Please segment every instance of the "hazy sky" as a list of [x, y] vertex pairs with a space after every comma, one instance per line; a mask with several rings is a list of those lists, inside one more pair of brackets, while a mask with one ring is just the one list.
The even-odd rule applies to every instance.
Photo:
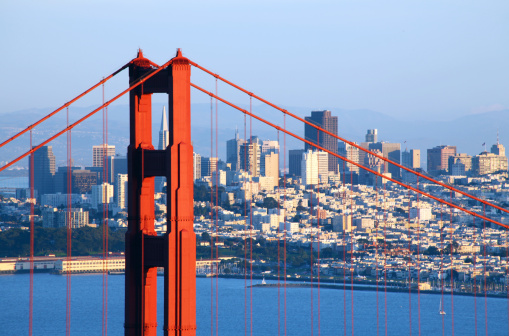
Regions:
[[[0, 31], [2, 36], [0, 58], [2, 73], [0, 88], [2, 102], [0, 113], [23, 109], [59, 106], [133, 58], [139, 46], [144, 50], [145, 56], [157, 63], [163, 63], [174, 55], [176, 48], [182, 48], [185, 56], [280, 105], [308, 107], [314, 109], [370, 109], [398, 117], [446, 119], [461, 115], [505, 108], [509, 108], [509, 2], [505, 0], [480, 1], [460, 0], [414, 0], [391, 1], [384, 0], [316, 1], [174, 1], [34, 0], [0, 1]], [[110, 94], [127, 86], [125, 75], [106, 89]], [[206, 102], [208, 97], [193, 93], [193, 102]], [[92, 102], [84, 101], [80, 106], [88, 106]]]

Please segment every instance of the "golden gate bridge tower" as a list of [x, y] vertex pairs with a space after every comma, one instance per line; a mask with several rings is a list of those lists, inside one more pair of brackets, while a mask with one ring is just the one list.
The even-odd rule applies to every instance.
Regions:
[[[196, 304], [195, 281], [196, 240], [193, 228], [193, 149], [191, 143], [190, 91], [190, 64], [188, 59], [183, 57], [180, 49], [167, 67], [147, 79], [146, 75], [154, 71], [155, 64], [143, 57], [141, 50], [129, 66], [129, 80], [131, 86], [138, 81], [142, 81], [141, 85], [130, 91], [130, 141], [128, 149], [128, 230], [126, 234], [125, 312], [125, 336], [156, 335], [157, 325], [157, 267], [164, 267], [164, 335], [196, 335]], [[168, 93], [169, 116], [168, 120], [170, 133], [169, 146], [162, 150], [155, 150], [152, 141], [152, 121], [151, 100], [154, 93]], [[167, 233], [163, 236], [157, 236], [154, 227], [154, 180], [155, 176], [164, 176], [167, 180]]]

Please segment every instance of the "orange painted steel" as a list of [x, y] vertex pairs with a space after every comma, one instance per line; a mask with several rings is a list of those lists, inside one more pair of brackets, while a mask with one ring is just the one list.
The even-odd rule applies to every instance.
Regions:
[[[196, 85], [191, 83], [192, 87], [240, 111], [270, 126], [291, 136], [316, 148], [326, 152], [332, 155], [380, 177], [421, 194], [434, 200], [447, 205], [474, 216], [505, 228], [509, 229], [509, 226], [483, 216], [452, 203], [439, 198], [392, 178], [386, 176], [349, 159], [341, 156], [314, 143], [295, 134], [260, 117], [253, 114], [246, 110], [239, 107], [232, 103], [231, 103]], [[494, 206], [492, 203], [482, 201], [488, 205]], [[469, 197], [474, 197], [469, 194], [468, 193]], [[369, 150], [368, 154], [372, 154]]]
[[193, 62], [190, 62], [190, 64], [239, 90], [260, 101], [304, 123], [315, 128], [319, 131], [323, 132], [354, 147], [380, 159], [388, 163], [392, 164], [413, 174], [450, 190], [458, 193], [504, 212], [509, 213], [509, 210], [491, 203], [483, 200], [458, 189], [422, 174], [400, 164], [362, 147], [355, 143], [347, 140], [324, 129], [280, 107], [246, 90], [231, 82]]
[[[188, 59], [183, 57], [179, 49], [176, 57], [172, 59], [168, 67], [163, 66], [159, 68], [160, 73], [130, 93], [130, 144], [128, 148], [128, 230], [126, 234], [125, 317], [125, 336], [151, 336], [157, 334], [157, 267], [164, 267], [164, 335], [193, 336], [196, 332], [196, 301], [195, 286], [196, 240], [193, 228], [193, 150], [191, 142], [190, 93], [190, 67]], [[153, 93], [167, 93], [169, 98], [169, 129], [172, 129], [167, 149], [155, 150], [152, 144], [151, 113], [151, 97]], [[167, 176], [167, 233], [163, 236], [157, 236], [154, 226], [154, 176]], [[133, 61], [129, 70], [130, 82], [134, 81], [153, 71], [153, 63], [144, 58], [140, 50], [138, 58]]]
[[63, 109], [69, 106], [73, 103], [89, 93], [101, 85], [102, 85], [110, 79], [122, 71], [127, 68], [132, 61], [127, 63], [117, 70], [85, 91], [71, 100], [55, 110], [39, 120], [5, 141], [0, 144], [0, 148], [27, 132], [31, 130], [38, 125], [51, 117]]
[[127, 93], [141, 85], [146, 81], [161, 71], [165, 67], [171, 64], [172, 60], [170, 60], [159, 68], [152, 71], [145, 76], [134, 83], [131, 84], [130, 87], [120, 93], [116, 96], [86, 115], [57, 133], [33, 148], [0, 168], [0, 172], [6, 169], [47, 144], [66, 132], [72, 129], [104, 108], [108, 106], [115, 101]]

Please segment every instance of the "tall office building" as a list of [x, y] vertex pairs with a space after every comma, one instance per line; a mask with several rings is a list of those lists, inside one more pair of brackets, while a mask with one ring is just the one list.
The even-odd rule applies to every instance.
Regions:
[[[346, 158], [351, 161], [355, 162], [360, 163], [359, 158], [360, 158], [359, 149], [353, 146], [342, 141], [340, 141], [338, 145], [338, 154]], [[350, 172], [354, 172], [359, 173], [359, 167], [351, 163], [344, 161], [345, 171]], [[339, 172], [343, 172], [343, 160], [338, 159], [339, 168]]]
[[120, 174], [127, 174], [127, 156], [122, 156], [118, 154], [114, 155], [116, 156], [110, 156], [107, 158], [108, 162], [108, 178], [107, 182], [112, 184], [115, 183], [117, 175]]
[[420, 150], [416, 149], [412, 149], [409, 151], [405, 149], [405, 151], [401, 153], [402, 159], [402, 165], [406, 167], [414, 169], [419, 168], [420, 168]]
[[226, 163], [231, 165], [231, 169], [235, 171], [241, 170], [240, 169], [240, 148], [241, 146], [244, 142], [244, 140], [239, 138], [239, 134], [237, 129], [236, 128], [235, 137], [235, 138], [227, 141], [227, 146]]
[[240, 153], [239, 151], [240, 159], [240, 169], [249, 172], [253, 176], [260, 176], [260, 168], [261, 150], [259, 142], [257, 137], [252, 137], [250, 141], [243, 143], [240, 147]]
[[448, 165], [450, 156], [456, 156], [456, 146], [441, 145], [427, 150], [427, 170], [429, 174], [437, 176], [437, 175], [444, 174], [448, 172]]
[[374, 143], [378, 142], [377, 139], [377, 129], [368, 129], [365, 137], [365, 141], [367, 142]]
[[[310, 141], [317, 144], [333, 153], [337, 153], [338, 149], [338, 140], [332, 136], [319, 131], [315, 128], [305, 123], [305, 138]], [[305, 120], [318, 126], [335, 135], [338, 135], [338, 118], [331, 116], [331, 111], [326, 110], [324, 111], [312, 111], [310, 116], [305, 118]], [[337, 157], [330, 155], [328, 165], [328, 170], [335, 173], [338, 173], [338, 161]], [[306, 143], [305, 146], [305, 150], [314, 149], [314, 147]]]
[[261, 153], [263, 155], [273, 153], [279, 153], [279, 149], [280, 149], [278, 141], [270, 140], [264, 140], [263, 142], [262, 140]]
[[[409, 168], [413, 170], [420, 170], [420, 150], [416, 149], [411, 149], [409, 152], [406, 148], [405, 151], [401, 153], [401, 161], [403, 166]], [[417, 179], [416, 175], [412, 173], [405, 170], [401, 170], [402, 178], [404, 182], [411, 183], [416, 183]]]
[[472, 157], [465, 153], [459, 153], [455, 155], [448, 157], [448, 168], [449, 174], [457, 176], [460, 175], [462, 176], [470, 173], [472, 168]]
[[[388, 159], [399, 164], [401, 161], [401, 156], [400, 143], [375, 142], [369, 144], [369, 150], [373, 151], [375, 149], [381, 152], [383, 157]], [[393, 178], [400, 178], [400, 168], [395, 165], [387, 163], [384, 163], [384, 169], [382, 169], [382, 173], [391, 173]]]
[[289, 166], [288, 164], [289, 172], [288, 170], [289, 175], [294, 176], [300, 177], [302, 175], [301, 172], [301, 166], [302, 156], [305, 151], [306, 150], [300, 149], [296, 149], [292, 150], [289, 150]]
[[491, 149], [491, 153], [495, 154], [496, 155], [505, 156], [505, 147], [501, 144], [499, 142], [497, 136], [497, 143], [493, 145], [492, 145]]
[[270, 154], [266, 154], [262, 156], [261, 163], [261, 175], [267, 177], [273, 177], [273, 185], [272, 189], [279, 184], [279, 153], [271, 153]]
[[317, 154], [318, 166], [318, 171], [319, 181], [322, 183], [327, 183], [329, 174], [328, 167], [328, 162], [330, 157], [328, 153], [323, 151], [317, 151], [316, 154]]
[[[159, 133], [158, 150], [165, 150], [169, 144], [169, 134], [167, 116], [166, 110], [165, 106], [163, 106], [160, 129]], [[162, 192], [164, 185], [166, 181], [166, 177], [162, 176], [156, 176], [154, 180], [154, 186], [155, 192]]]
[[474, 156], [472, 159], [472, 171], [477, 175], [483, 175], [509, 171], [508, 170], [508, 160], [506, 156], [498, 155], [484, 151], [478, 155]]
[[114, 188], [115, 186], [115, 193], [114, 198], [115, 202], [120, 209], [126, 209], [127, 207], [127, 202], [128, 198], [127, 194], [128, 188], [128, 175], [126, 174], [118, 174], [115, 179], [116, 181]]
[[159, 134], [158, 150], [164, 150], [169, 144], [169, 134], [166, 108], [164, 105], [162, 112], [160, 129]]
[[302, 178], [302, 183], [305, 185], [315, 185], [319, 183], [318, 162], [318, 152], [313, 152], [311, 149], [302, 154], [301, 168]]
[[201, 178], [201, 164], [202, 160], [201, 159], [201, 155], [197, 153], [193, 152], [193, 180], [196, 180]]
[[207, 176], [211, 176], [213, 172], [217, 171], [218, 159], [217, 157], [211, 157], [213, 158], [207, 157], [202, 157], [201, 160], [201, 177]]
[[93, 167], [103, 167], [104, 165], [104, 159], [105, 157], [114, 156], [115, 154], [115, 146], [113, 145], [99, 145], [97, 146], [93, 146]]
[[[54, 192], [55, 159], [55, 157], [52, 150], [52, 146], [43, 146], [33, 153], [33, 166], [34, 170], [32, 175], [31, 169], [31, 165], [29, 165], [30, 172], [29, 173], [30, 180], [30, 184], [33, 184], [34, 188], [37, 192], [39, 197], [45, 194], [50, 194]], [[31, 179], [33, 174], [33, 180]]]
[[104, 184], [94, 185], [91, 190], [91, 206], [97, 209], [101, 209], [105, 204], [113, 203], [114, 195], [114, 186], [108, 183], [102, 183]]

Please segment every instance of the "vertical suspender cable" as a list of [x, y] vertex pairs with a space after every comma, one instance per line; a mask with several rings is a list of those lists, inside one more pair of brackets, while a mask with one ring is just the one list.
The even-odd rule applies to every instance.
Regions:
[[[352, 336], [354, 335], [354, 300], [353, 281], [354, 275], [353, 258], [354, 248], [353, 250], [354, 237], [353, 230], [351, 230], [351, 240], [350, 238], [351, 246], [350, 268], [351, 286], [351, 328]], [[353, 178], [353, 174], [350, 174], [350, 204], [351, 208], [350, 213], [352, 216], [353, 212]], [[352, 222], [353, 220], [353, 215], [352, 217]]]
[[[34, 205], [35, 201], [34, 194], [34, 154], [31, 154], [29, 158], [30, 171], [30, 175], [29, 179], [30, 183], [30, 273], [29, 296], [29, 336], [32, 336], [33, 328], [33, 293], [34, 271]], [[32, 128], [30, 131], [30, 149], [32, 149]]]
[[[108, 122], [107, 107], [103, 109], [103, 151], [102, 155], [103, 169], [103, 186], [101, 191], [103, 198], [103, 223], [102, 227], [103, 231], [103, 286], [103, 295], [102, 332], [103, 336], [107, 336], [107, 321], [108, 299], [108, 232], [108, 214], [109, 208], [108, 206], [110, 198], [108, 186], [109, 183], [108, 162], [107, 156], [108, 152]], [[102, 87], [102, 102], [104, 106], [105, 92], [104, 81]]]
[[[384, 225], [383, 229], [384, 241], [384, 270], [384, 301], [385, 335], [388, 336], [388, 327], [387, 322], [388, 324], [387, 314], [388, 316], [387, 307], [387, 269], [388, 271], [387, 264], [387, 249], [386, 234], [387, 218], [385, 198], [386, 186], [386, 180], [385, 183], [382, 177], [383, 189], [383, 194], [382, 198], [383, 206], [383, 219]], [[384, 165], [387, 166], [387, 162], [385, 162]]]
[[[218, 241], [219, 237], [218, 230], [218, 210], [219, 206], [218, 195], [218, 180], [219, 170], [218, 163], [219, 165], [218, 142], [218, 101], [216, 98], [215, 103], [215, 139], [216, 151], [215, 164], [216, 186], [215, 193], [216, 197], [216, 201], [215, 205], [216, 209], [215, 215], [216, 215], [215, 221], [216, 243], [215, 249], [217, 262], [216, 265], [216, 285], [215, 289], [216, 309], [216, 335], [219, 335], [218, 320], [219, 309], [218, 306], [218, 285], [219, 263], [219, 258]], [[218, 94], [218, 82], [216, 77], [215, 83], [216, 97]]]
[[[484, 261], [483, 265], [484, 281], [484, 294], [485, 298], [484, 302], [485, 322], [485, 335], [488, 335], [488, 325], [487, 304], [487, 294], [486, 273], [486, 265], [487, 261], [486, 256], [486, 222], [487, 221], [483, 220], [483, 225], [484, 239], [483, 250], [484, 258], [483, 256]], [[484, 203], [483, 206], [483, 215], [486, 216], [486, 209]]]
[[[281, 312], [280, 305], [281, 307], [280, 290], [280, 245], [281, 240], [280, 233], [280, 215], [281, 211], [280, 202], [281, 202], [280, 191], [279, 175], [280, 169], [280, 151], [278, 148], [278, 165], [277, 188], [277, 199], [278, 211], [277, 213], [278, 219], [277, 236], [276, 242], [277, 240], [277, 269], [278, 299], [277, 307], [278, 313], [277, 317], [278, 321], [277, 326], [278, 324], [278, 336], [280, 335], [281, 327]], [[277, 139], [278, 147], [279, 149], [280, 137], [279, 138], [280, 133], [279, 130], [277, 130]]]
[[[345, 236], [346, 229], [350, 224], [350, 233], [352, 229], [351, 226], [351, 222], [352, 218], [350, 213], [350, 217], [346, 215], [346, 199], [345, 166], [345, 161], [343, 161], [343, 195], [342, 199], [343, 209], [343, 225], [342, 229], [343, 237], [342, 236], [343, 244], [343, 322], [344, 336], [346, 336], [347, 332], [346, 303], [346, 263], [347, 265], [346, 256], [346, 234]], [[352, 172], [350, 169], [350, 175]]]
[[313, 208], [313, 204], [312, 200], [313, 194], [313, 185], [312, 185], [310, 190], [309, 197], [310, 202], [309, 209], [309, 217], [311, 226], [310, 227], [310, 282], [311, 286], [310, 287], [311, 290], [310, 295], [310, 316], [311, 330], [310, 335], [312, 336], [313, 334], [313, 214], [312, 210]]
[[408, 241], [408, 258], [407, 262], [408, 276], [408, 282], [409, 304], [409, 335], [411, 336], [412, 334], [412, 311], [411, 288], [411, 267], [412, 253], [411, 244], [412, 240], [411, 235], [411, 231], [410, 212], [412, 203], [410, 190], [409, 189], [408, 194], [409, 203], [408, 206]]
[[247, 231], [248, 233], [247, 224], [247, 189], [246, 191], [247, 185], [245, 175], [248, 171], [247, 166], [247, 151], [248, 147], [247, 138], [247, 125], [246, 116], [244, 113], [244, 141], [243, 145], [244, 163], [243, 167], [244, 169], [244, 211], [245, 225], [243, 237], [244, 237], [244, 311], [245, 331], [245, 335], [247, 335], [247, 323], [248, 319], [247, 318]]
[[[450, 278], [451, 300], [451, 317], [452, 335], [454, 336], [454, 281], [453, 272], [454, 268], [453, 251], [453, 210], [451, 206], [450, 209], [450, 262]], [[450, 195], [450, 199], [452, 203], [452, 197], [453, 195], [451, 190]]]
[[[284, 335], [287, 336], [287, 298], [286, 294], [287, 276], [287, 249], [286, 245], [287, 237], [286, 214], [286, 133], [283, 134], [284, 146], [283, 153], [284, 159], [284, 163], [283, 167], [284, 171], [283, 181], [284, 193], [284, 204], [285, 208], [284, 217], [284, 231], [283, 229], [284, 237], [284, 245], [283, 250], [284, 258], [283, 256], [284, 262]], [[284, 114], [284, 128], [286, 131], [286, 114]]]
[[[445, 273], [443, 269], [444, 248], [443, 243], [444, 245], [444, 229], [445, 225], [443, 219], [443, 204], [440, 204], [441, 206], [440, 235], [440, 269], [439, 276], [441, 291], [441, 306], [443, 311], [444, 309], [444, 281]], [[441, 314], [442, 320], [442, 335], [445, 335], [445, 318], [444, 314]]]
[[[253, 251], [252, 247], [253, 243], [252, 234], [253, 227], [252, 204], [252, 196], [253, 187], [252, 176], [254, 173], [256, 166], [256, 162], [250, 154], [249, 170], [251, 174], [250, 185], [250, 199], [249, 197], [250, 205], [250, 231], [249, 235], [250, 239], [250, 245], [249, 243], [250, 249], [250, 335], [253, 336], [253, 293], [252, 289], [253, 271]], [[253, 155], [254, 153], [254, 145], [252, 141], [252, 118], [250, 115], [250, 123], [249, 130], [250, 134], [249, 139], [249, 146], [253, 148]], [[252, 113], [252, 98], [250, 95], [250, 113]]]
[[[478, 331], [477, 314], [477, 294], [476, 273], [476, 253], [474, 249], [473, 258], [473, 273], [472, 271], [473, 277], [473, 281], [474, 301], [474, 311], [475, 331], [475, 335], [477, 336]], [[473, 216], [473, 226], [474, 234], [473, 241], [474, 247], [475, 249], [476, 239], [477, 241], [476, 236], [477, 229], [475, 223], [475, 216]]]
[[[418, 304], [418, 332], [419, 336], [421, 335], [421, 314], [420, 287], [420, 233], [421, 229], [420, 224], [420, 210], [419, 197], [419, 193], [416, 193], [417, 203], [417, 214], [416, 212], [417, 218], [417, 253], [416, 257], [417, 269], [417, 282]], [[419, 178], [417, 175], [417, 181], [416, 186], [418, 190], [419, 188]]]
[[378, 240], [379, 226], [378, 201], [378, 177], [376, 174], [375, 179], [375, 186], [374, 190], [375, 200], [375, 227], [376, 227], [374, 243], [375, 251], [375, 270], [376, 292], [376, 334], [379, 335], [379, 292], [378, 279], [379, 281], [378, 274]]
[[[211, 335], [215, 334], [214, 333], [214, 277], [213, 275], [215, 270], [214, 267], [216, 261], [214, 257], [214, 216], [213, 197], [212, 186], [210, 186], [210, 228], [211, 236], [210, 234], [211, 262], [210, 266], [211, 278], [210, 276], [211, 282], [210, 294], [211, 296]], [[212, 161], [213, 155], [213, 99], [211, 96], [210, 105], [210, 128], [211, 126], [210, 135], [210, 152], [209, 165], [207, 171], [211, 174]]]
[[[72, 235], [71, 212], [72, 201], [71, 197], [72, 191], [72, 171], [71, 164], [72, 166], [71, 149], [71, 132], [70, 129], [67, 133], [67, 202], [67, 212], [66, 216], [67, 238], [67, 261], [66, 284], [67, 293], [66, 298], [66, 335], [70, 335], [71, 321], [71, 267], [72, 259], [71, 261], [72, 249]], [[66, 108], [67, 114], [67, 126], [69, 126], [69, 107]]]
[[[320, 202], [319, 198], [320, 192], [320, 175], [317, 186], [317, 209], [316, 213], [317, 217], [317, 236], [318, 234], [317, 241], [317, 281], [317, 319], [318, 335], [320, 336], [321, 332], [320, 325], [320, 317], [321, 319], [320, 312], [321, 314], [320, 307], [320, 272], [321, 268], [320, 261], [320, 240], [321, 236], [320, 221], [320, 217], [322, 213], [319, 208]], [[319, 142], [319, 132], [317, 136], [318, 144]]]

